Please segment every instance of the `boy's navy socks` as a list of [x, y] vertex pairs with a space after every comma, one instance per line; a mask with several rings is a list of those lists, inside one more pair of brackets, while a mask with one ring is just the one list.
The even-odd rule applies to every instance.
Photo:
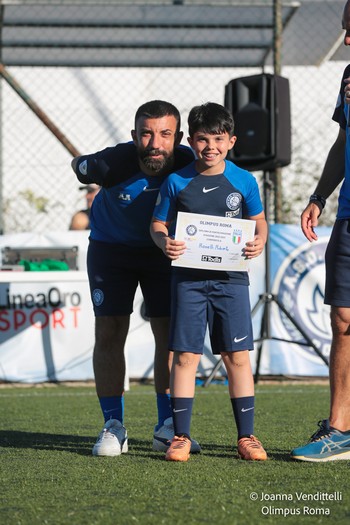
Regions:
[[171, 398], [172, 413], [174, 426], [174, 432], [176, 436], [182, 435], [184, 434], [190, 436], [190, 431], [192, 411], [193, 403], [195, 398]]
[[157, 401], [158, 419], [158, 423], [156, 427], [156, 431], [157, 430], [163, 425], [165, 420], [172, 417], [172, 411], [170, 398], [170, 394], [162, 393], [157, 393], [156, 396]]
[[104, 421], [106, 422], [111, 419], [115, 419], [119, 421], [123, 424], [124, 418], [124, 396], [112, 396], [110, 397], [100, 397], [99, 400], [100, 404], [104, 417]]
[[254, 432], [254, 406], [255, 396], [246, 396], [248, 397], [235, 398], [231, 398], [231, 402], [237, 428], [238, 435], [238, 439], [244, 436], [251, 436]]

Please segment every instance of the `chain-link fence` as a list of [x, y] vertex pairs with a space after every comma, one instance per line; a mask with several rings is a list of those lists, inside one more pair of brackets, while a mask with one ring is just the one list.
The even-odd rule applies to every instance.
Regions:
[[[60, 65], [60, 53], [68, 59], [66, 36], [83, 5], [99, 6], [99, 2], [56, 2], [70, 9], [59, 26], [55, 20], [42, 31], [38, 42], [38, 26], [26, 25], [26, 42], [16, 40], [16, 25], [6, 18], [6, 9], [16, 2], [6, 1], [0, 3], [3, 10], [2, 42], [4, 59], [6, 49], [16, 51], [23, 62], [26, 56], [28, 64], [3, 63], [19, 87], [19, 92], [2, 78], [0, 88], [1, 166], [3, 231], [7, 233], [23, 231], [39, 232], [66, 230], [75, 211], [85, 207], [84, 192], [78, 192], [79, 184], [70, 167], [72, 155], [28, 105], [25, 99], [34, 101], [47, 117], [80, 153], [89, 153], [131, 138], [134, 114], [139, 105], [150, 99], [167, 99], [180, 109], [186, 138], [188, 112], [192, 106], [208, 101], [224, 103], [225, 85], [234, 78], [273, 71], [271, 57], [263, 69], [252, 61], [245, 68], [237, 59], [245, 53], [247, 62], [261, 52], [258, 44], [265, 41], [270, 29], [259, 26], [260, 8], [256, 2], [155, 2], [151, 4], [180, 6], [188, 12], [196, 27], [196, 13], [203, 18], [203, 8], [212, 5], [219, 11], [229, 4], [257, 10], [245, 34], [248, 42], [237, 37], [231, 52], [233, 67], [224, 63], [227, 55], [224, 43], [205, 24], [196, 48], [185, 46], [190, 29], [188, 20], [177, 26], [178, 45], [188, 51], [186, 67], [165, 66], [175, 58], [176, 40], [170, 29], [171, 21], [162, 20], [162, 26], [150, 28], [149, 36], [157, 41], [162, 59], [154, 61], [146, 44], [139, 39], [140, 27], [108, 28], [106, 22], [103, 30], [88, 24], [75, 40], [75, 48], [80, 50], [80, 66], [76, 63], [71, 67]], [[337, 125], [331, 121], [343, 70], [346, 64], [340, 50], [342, 1], [299, 1], [306, 14], [294, 14], [285, 29], [281, 57], [282, 75], [290, 80], [292, 120], [292, 163], [282, 170], [283, 222], [296, 223], [321, 171], [328, 151], [337, 134]], [[30, 56], [37, 54], [45, 64], [45, 46], [50, 39], [58, 66], [30, 65]], [[128, 52], [123, 65], [107, 64], [118, 40], [120, 49]], [[322, 218], [326, 225], [334, 220], [335, 200], [333, 196]], [[142, 7], [142, 16], [147, 20], [149, 4], [129, 1], [116, 3], [119, 7], [137, 5]], [[32, 2], [18, 2], [24, 20], [31, 16]], [[323, 38], [324, 50], [319, 57], [319, 41], [315, 38], [318, 31]], [[94, 65], [84, 65], [85, 51], [90, 57], [94, 54]], [[221, 37], [226, 41], [235, 36], [232, 29]], [[272, 9], [273, 2], [258, 2]], [[246, 49], [253, 38], [253, 52]], [[31, 40], [30, 29], [35, 37], [36, 47]], [[140, 62], [147, 59], [147, 67], [141, 67]], [[218, 27], [220, 33], [226, 31], [224, 26]], [[39, 0], [36, 4], [53, 5]], [[299, 15], [296, 25], [291, 23]]]

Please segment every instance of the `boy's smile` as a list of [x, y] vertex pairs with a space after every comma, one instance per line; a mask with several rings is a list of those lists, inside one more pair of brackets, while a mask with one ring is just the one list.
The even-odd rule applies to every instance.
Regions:
[[201, 173], [205, 175], [214, 175], [222, 173], [225, 167], [225, 159], [229, 150], [233, 147], [236, 140], [236, 136], [230, 137], [227, 132], [213, 134], [201, 131], [196, 131], [193, 136], [188, 138], [188, 142], [194, 150], [197, 156], [196, 169]]

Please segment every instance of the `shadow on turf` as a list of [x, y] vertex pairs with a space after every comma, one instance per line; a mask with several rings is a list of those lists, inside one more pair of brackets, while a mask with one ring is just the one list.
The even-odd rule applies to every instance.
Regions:
[[[93, 438], [86, 436], [51, 434], [19, 431], [3, 430], [0, 433], [0, 446], [6, 448], [27, 448], [41, 450], [52, 450], [63, 451], [81, 455], [90, 456], [94, 440]], [[130, 455], [142, 456], [160, 460], [164, 459], [164, 453], [153, 453], [151, 441], [147, 440], [129, 439], [129, 449]], [[232, 456], [235, 458], [237, 454], [236, 448], [233, 448], [227, 445], [221, 445], [214, 443], [202, 443], [202, 454], [208, 457], [225, 458]], [[269, 459], [280, 461], [290, 461], [290, 451], [275, 450], [268, 452]]]
[[43, 450], [59, 450], [84, 455], [90, 455], [93, 444], [93, 440], [92, 437], [71, 435], [50, 434], [31, 432], [3, 430], [0, 433], [0, 446], [14, 448], [27, 448]]

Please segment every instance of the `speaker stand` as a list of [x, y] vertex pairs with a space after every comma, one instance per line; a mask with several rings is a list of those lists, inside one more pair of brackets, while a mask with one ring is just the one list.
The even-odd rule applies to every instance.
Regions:
[[[259, 296], [259, 298], [252, 310], [252, 319], [262, 305], [263, 311], [260, 329], [260, 336], [253, 343], [259, 343], [257, 350], [256, 368], [254, 378], [254, 382], [258, 384], [261, 359], [264, 341], [269, 340], [273, 340], [295, 344], [309, 346], [324, 363], [329, 367], [329, 361], [319, 350], [297, 321], [293, 318], [280, 301], [277, 296], [271, 293], [270, 270], [270, 237], [268, 233], [267, 241], [265, 247], [265, 292]], [[304, 341], [294, 341], [271, 336], [271, 326], [270, 319], [272, 302], [278, 307], [302, 336]], [[264, 199], [266, 220], [269, 226], [270, 208], [270, 196], [273, 183], [270, 172], [265, 171], [264, 174]], [[221, 357], [213, 368], [211, 372], [204, 382], [203, 388], [209, 385], [218, 371], [223, 365]]]

